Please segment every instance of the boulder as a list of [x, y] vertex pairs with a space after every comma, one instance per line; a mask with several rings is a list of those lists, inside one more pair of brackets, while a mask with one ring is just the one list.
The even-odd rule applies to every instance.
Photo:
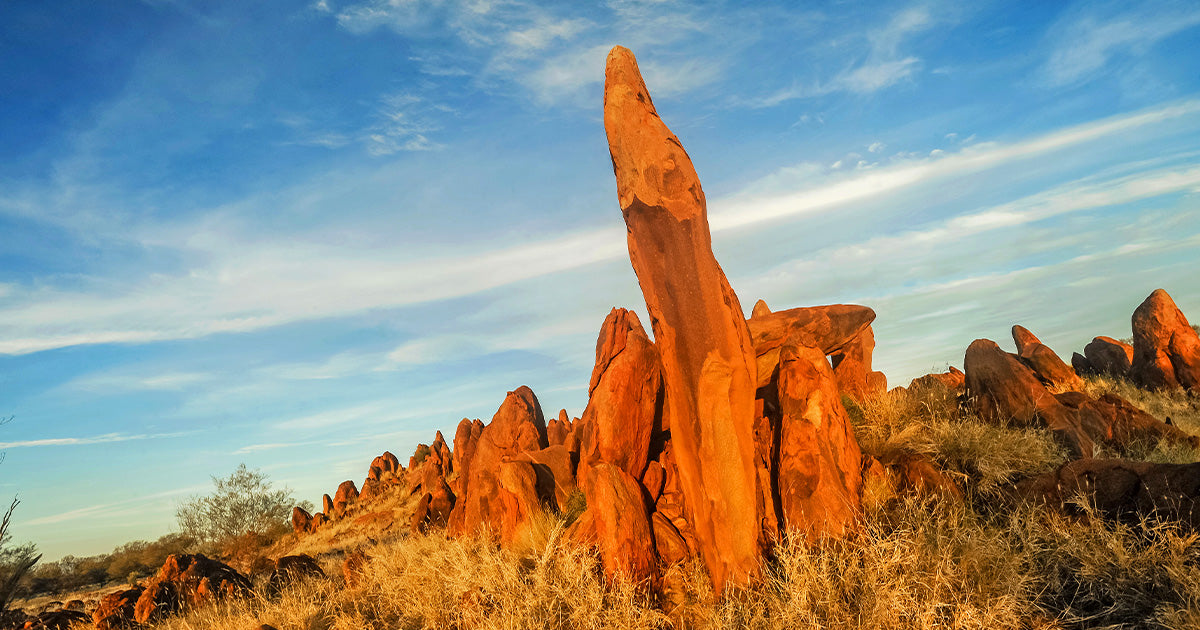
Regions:
[[778, 395], [781, 418], [780, 426], [777, 486], [783, 523], [787, 530], [812, 539], [841, 536], [855, 528], [859, 516], [862, 480], [861, 454], [831, 370], [822, 352], [814, 347], [783, 346], [780, 354]]
[[456, 493], [461, 494], [466, 480], [469, 475], [469, 462], [473, 455], [484, 426], [480, 420], [476, 419], [472, 421], [464, 418], [459, 424], [456, 430], [452, 455], [454, 468], [457, 472], [454, 489]]
[[763, 299], [758, 299], [753, 306], [751, 316], [753, 318], [765, 316], [771, 313], [770, 309]]
[[[464, 456], [459, 473], [461, 488], [449, 519], [448, 528], [452, 535], [467, 535], [486, 529], [495, 534], [514, 533], [512, 524], [517, 516], [507, 511], [528, 497], [511, 497], [511, 492], [501, 487], [500, 479], [501, 467], [507, 457], [524, 452], [540, 450], [548, 446], [544, 416], [534, 393], [527, 387], [522, 386], [508, 395], [490, 422], [479, 431], [478, 438], [465, 439], [463, 445], [468, 454]], [[460, 423], [459, 434], [464, 432]], [[518, 481], [514, 476], [509, 482]], [[466, 430], [473, 435], [473, 429]]]
[[998, 423], [1013, 422], [1021, 426], [1045, 427], [1076, 457], [1091, 457], [1093, 449], [1092, 441], [1080, 424], [1078, 414], [1061, 404], [1045, 387], [1034, 373], [1014, 356], [1002, 350], [995, 342], [985, 339], [977, 339], [967, 348], [964, 361], [966, 386], [975, 411], [984, 420]]
[[1083, 355], [1077, 352], [1073, 352], [1071, 359], [1071, 367], [1075, 370], [1076, 374], [1082, 377], [1097, 374], [1097, 370], [1089, 360]]
[[604, 120], [632, 264], [645, 298], [662, 364], [669, 409], [664, 425], [669, 425], [684, 495], [691, 512], [702, 555], [716, 589], [720, 592], [728, 580], [741, 585], [759, 573], [760, 546], [756, 500], [754, 442], [755, 353], [739, 301], [713, 255], [704, 194], [689, 156], [657, 114], [631, 51], [617, 46], [608, 55], [604, 99]]
[[1107, 336], [1098, 336], [1085, 346], [1084, 353], [1087, 364], [1091, 369], [1092, 373], [1118, 378], [1128, 378], [1132, 364], [1134, 353], [1133, 346]]
[[314, 514], [310, 529], [310, 531], [314, 532], [320, 529], [321, 526], [328, 522], [328, 519], [323, 512], [319, 512]]
[[558, 418], [551, 420], [547, 426], [547, 430], [548, 442], [550, 446], [565, 445], [569, 435], [573, 427], [570, 419], [565, 409], [561, 409]]
[[563, 445], [553, 445], [538, 451], [528, 451], [516, 455], [513, 459], [526, 462], [532, 465], [536, 478], [536, 489], [540, 502], [557, 510], [565, 509], [569, 499], [577, 488], [576, 471], [579, 464], [578, 454], [569, 450]]
[[134, 619], [139, 623], [145, 624], [158, 621], [170, 614], [226, 597], [246, 595], [252, 589], [250, 580], [229, 566], [199, 554], [176, 554], [168, 556], [159, 572], [147, 584], [137, 601], [134, 611]]
[[48, 611], [38, 614], [33, 620], [27, 621], [24, 627], [30, 630], [68, 630], [73, 625], [79, 623], [85, 623], [91, 620], [89, 616], [81, 611], [62, 609]]
[[1061, 390], [1071, 390], [1078, 391], [1083, 388], [1083, 382], [1073, 369], [1069, 366], [1050, 348], [1040, 343], [1031, 343], [1026, 345], [1024, 350], [1017, 357], [1032, 370], [1043, 384]]
[[267, 583], [267, 589], [270, 594], [279, 594], [285, 586], [302, 579], [313, 577], [325, 577], [325, 573], [313, 558], [305, 553], [280, 557], [275, 562]]
[[1011, 331], [1017, 350], [1019, 356], [1034, 344], [1043, 345], [1039, 338], [1035, 336], [1032, 332], [1020, 325], [1014, 325]]
[[644, 331], [635, 313], [626, 309], [614, 308], [605, 320], [596, 344], [596, 360], [589, 386], [589, 400], [577, 429], [581, 448], [580, 460], [587, 465], [602, 461], [616, 465], [634, 478], [641, 478], [649, 460], [651, 435], [661, 428], [664, 390], [659, 353]]
[[931, 373], [912, 380], [908, 388], [909, 392], [915, 395], [924, 392], [943, 390], [952, 395], [958, 395], [964, 392], [966, 387], [966, 377], [962, 371], [950, 365], [946, 373]]
[[830, 356], [834, 374], [841, 392], [861, 403], [867, 399], [881, 395], [886, 392], [886, 379], [882, 373], [873, 371], [871, 364], [875, 342], [872, 328], [868, 325], [856, 337]]
[[838, 353], [849, 344], [855, 341], [863, 331], [867, 329], [876, 317], [874, 311], [867, 306], [837, 304], [824, 306], [795, 308], [753, 317], [747, 322], [756, 355], [757, 387], [764, 387], [769, 383], [777, 365], [780, 347], [790, 345], [817, 348], [827, 355]]
[[1147, 389], [1169, 389], [1181, 387], [1190, 390], [1200, 391], [1200, 336], [1164, 289], [1156, 289], [1135, 311], [1132, 317], [1134, 355], [1130, 373], [1134, 382]]
[[593, 464], [585, 479], [584, 492], [587, 497], [587, 510], [590, 514], [605, 573], [611, 579], [621, 578], [641, 581], [655, 577], [657, 566], [653, 533], [640, 484], [621, 467], [605, 462]]
[[1200, 527], [1200, 463], [1172, 464], [1141, 462], [1117, 459], [1113, 460], [1092, 459], [1069, 462], [1056, 470], [1021, 482], [1016, 486], [1016, 495], [1021, 498], [1058, 507], [1070, 513], [1081, 513], [1081, 502], [1104, 517], [1136, 522], [1143, 517], [1180, 522], [1193, 529]]
[[960, 500], [965, 496], [958, 485], [926, 455], [913, 453], [894, 453], [884, 458], [881, 462], [892, 474], [896, 482], [896, 489], [902, 493], [918, 496], [935, 496]]
[[1156, 443], [1163, 440], [1173, 443], [1184, 444], [1194, 448], [1200, 447], [1200, 438], [1160, 421], [1126, 400], [1114, 394], [1105, 394], [1097, 400], [1078, 392], [1067, 392], [1056, 395], [1056, 399], [1067, 407], [1078, 411], [1081, 425], [1094, 442], [1101, 442], [1123, 453], [1139, 443]]
[[322, 497], [322, 510], [328, 520], [335, 518], [334, 502], [332, 497], [328, 494], [324, 494]]
[[306, 533], [312, 531], [312, 516], [307, 511], [297, 505], [293, 510], [291, 520], [294, 533], [299, 534]]
[[343, 482], [339, 485], [333, 498], [333, 511], [336, 516], [340, 517], [345, 514], [349, 507], [355, 503], [359, 497], [359, 493], [355, 484], [351, 479]]
[[393, 476], [397, 475], [401, 470], [398, 458], [389, 451], [385, 451], [384, 453], [374, 458], [371, 463], [370, 468], [369, 478], [379, 480], [386, 478], [389, 474]]

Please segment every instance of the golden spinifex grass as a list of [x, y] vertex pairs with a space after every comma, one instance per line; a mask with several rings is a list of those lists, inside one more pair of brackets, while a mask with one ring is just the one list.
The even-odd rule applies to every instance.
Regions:
[[[1063, 461], [1063, 454], [1043, 431], [986, 425], [959, 408], [955, 399], [934, 394], [919, 398], [898, 392], [853, 410], [859, 440], [868, 454], [883, 455], [890, 449], [927, 454], [952, 473], [966, 490], [967, 501], [905, 499], [893, 493], [869, 504], [861, 532], [848, 540], [815, 545], [785, 542], [766, 563], [763, 579], [751, 588], [715, 597], [702, 567], [695, 563], [668, 568], [659, 596], [639, 585], [605, 582], [596, 554], [565, 539], [563, 516], [543, 514], [518, 544], [502, 550], [484, 538], [447, 539], [435, 534], [366, 544], [370, 560], [357, 587], [343, 585], [337, 553], [324, 558], [330, 578], [301, 582], [274, 599], [257, 596], [199, 609], [160, 624], [159, 628], [198, 630], [254, 627], [265, 622], [283, 630], [418, 628], [454, 629], [563, 628], [704, 628], [973, 629], [1200, 628], [1200, 537], [1168, 524], [1106, 522], [1098, 518], [1068, 518], [1039, 507], [1005, 505], [1002, 491], [1015, 479], [1052, 468]], [[1184, 423], [1191, 400], [1120, 390], [1141, 407], [1173, 409]], [[1094, 381], [1090, 387], [1124, 387]]]

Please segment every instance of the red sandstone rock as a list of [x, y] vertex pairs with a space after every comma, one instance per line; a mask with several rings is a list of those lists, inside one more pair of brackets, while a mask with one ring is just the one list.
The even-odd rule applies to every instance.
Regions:
[[1061, 404], [1042, 384], [1035, 374], [1015, 357], [999, 348], [996, 343], [984, 338], [973, 342], [967, 349], [964, 361], [967, 389], [977, 413], [985, 420], [996, 422], [1012, 421], [1025, 426], [1045, 426], [1077, 457], [1091, 457], [1093, 449], [1092, 441], [1080, 425], [1078, 415]]
[[[519, 499], [501, 487], [500, 480], [501, 466], [506, 457], [528, 451], [537, 451], [548, 446], [545, 421], [539, 404], [532, 390], [523, 386], [509, 393], [490, 423], [481, 429], [477, 439], [464, 440], [464, 446], [470, 453], [463, 458], [459, 474], [462, 490], [450, 516], [449, 529], [452, 535], [470, 534], [485, 528], [496, 534], [512, 533], [513, 528], [504, 525], [513, 521], [508, 510], [519, 503]], [[464, 432], [461, 423], [459, 433]]]
[[312, 530], [312, 517], [307, 511], [297, 505], [293, 510], [291, 520], [293, 531], [297, 534], [307, 533]]
[[580, 440], [581, 460], [587, 465], [602, 461], [616, 465], [635, 478], [640, 478], [648, 463], [651, 437], [657, 427], [661, 427], [661, 414], [664, 395], [661, 364], [658, 352], [644, 331], [635, 313], [615, 307], [606, 318], [597, 341], [596, 360], [589, 390], [589, 401], [576, 430]]
[[928, 456], [920, 454], [904, 453], [897, 453], [887, 457], [883, 463], [895, 476], [897, 488], [900, 492], [921, 496], [941, 496], [946, 498], [963, 499], [962, 491], [948, 475], [936, 466]]
[[1200, 463], [1182, 464], [1162, 464], [1124, 460], [1092, 460], [1071, 461], [1055, 471], [1021, 482], [1016, 489], [1017, 497], [1057, 506], [1068, 512], [1080, 512], [1076, 501], [1080, 496], [1095, 511], [1106, 517], [1136, 521], [1143, 517], [1179, 521], [1193, 529], [1200, 528]]
[[324, 494], [322, 498], [322, 503], [323, 513], [325, 514], [327, 519], [331, 519], [335, 518], [334, 511], [334, 503], [332, 497], [328, 494]]
[[1011, 332], [1016, 345], [1018, 355], [1022, 354], [1029, 347], [1034, 344], [1042, 344], [1039, 338], [1035, 336], [1032, 332], [1020, 325], [1013, 325]]
[[563, 445], [552, 445], [538, 451], [529, 451], [518, 454], [513, 459], [531, 464], [536, 476], [536, 490], [540, 502], [556, 510], [565, 509], [570, 496], [577, 488], [576, 471], [579, 464], [577, 454], [570, 451]]
[[1181, 386], [1186, 389], [1200, 391], [1200, 336], [1164, 289], [1156, 289], [1135, 311], [1132, 317], [1134, 355], [1130, 373], [1133, 380], [1143, 387], [1150, 389], [1176, 388]]
[[1066, 365], [1056, 353], [1048, 347], [1039, 343], [1032, 343], [1027, 345], [1022, 354], [1017, 357], [1030, 368], [1045, 385], [1061, 390], [1073, 390], [1077, 391], [1083, 389], [1083, 381], [1070, 366]]
[[657, 114], [631, 52], [616, 46], [607, 58], [604, 117], [621, 209], [627, 226], [630, 256], [647, 304], [662, 362], [669, 407], [669, 422], [685, 498], [691, 509], [702, 553], [716, 588], [721, 591], [727, 580], [742, 584], [759, 573], [759, 536], [755, 494], [754, 432], [755, 356], [740, 304], [712, 253], [704, 195], [689, 156]]
[[1081, 425], [1094, 442], [1102, 442], [1122, 453], [1139, 443], [1156, 443], [1163, 440], [1173, 443], [1181, 443], [1195, 448], [1200, 446], [1200, 437], [1191, 435], [1173, 426], [1165, 424], [1122, 398], [1113, 394], [1106, 394], [1097, 400], [1078, 392], [1067, 392], [1056, 395], [1056, 399], [1067, 407], [1078, 411]]
[[762, 317], [770, 314], [771, 310], [763, 299], [758, 299], [753, 306], [751, 314], [751, 318]]
[[121, 630], [132, 627], [135, 623], [134, 617], [136, 604], [144, 589], [138, 585], [131, 588], [109, 593], [102, 597], [97, 608], [92, 614], [92, 620], [98, 630]]
[[314, 514], [310, 530], [314, 532], [319, 530], [321, 526], [328, 522], [328, 519], [323, 512], [319, 512]]
[[618, 466], [604, 462], [595, 463], [585, 478], [584, 492], [587, 497], [588, 509], [591, 514], [605, 572], [610, 579], [620, 577], [637, 581], [652, 578], [656, 572], [657, 560], [654, 549], [654, 539], [640, 484]]
[[932, 373], [913, 379], [908, 388], [910, 392], [916, 394], [923, 391], [933, 391], [944, 388], [949, 394], [958, 395], [965, 391], [966, 383], [965, 373], [951, 365], [946, 373]]
[[382, 480], [389, 473], [396, 476], [401, 470], [398, 458], [389, 451], [385, 452], [373, 459], [370, 466], [370, 470], [379, 472], [371, 474], [371, 478], [378, 480]]
[[778, 489], [781, 511], [786, 529], [810, 538], [839, 537], [854, 528], [859, 515], [862, 480], [860, 451], [844, 408], [831, 370], [822, 353], [816, 348], [784, 346], [780, 354], [778, 394], [781, 417], [779, 442]]
[[1109, 337], [1100, 336], [1094, 338], [1084, 349], [1084, 354], [1088, 364], [1095, 373], [1118, 378], [1128, 378], [1131, 369], [1134, 353], [1133, 346]]
[[551, 420], [547, 426], [547, 430], [548, 442], [550, 446], [565, 445], [569, 435], [573, 427], [570, 419], [565, 409], [561, 409], [558, 418]]
[[199, 554], [179, 554], [169, 556], [157, 574], [146, 586], [136, 603], [134, 618], [138, 623], [148, 623], [162, 619], [166, 615], [226, 597], [244, 595], [252, 589], [248, 579], [229, 566]]
[[764, 387], [769, 383], [778, 363], [779, 349], [784, 345], [804, 346], [820, 349], [826, 356], [838, 353], [855, 340], [874, 320], [876, 316], [873, 310], [865, 306], [837, 304], [824, 306], [795, 308], [753, 317], [747, 322], [756, 354], [757, 377], [757, 387]]
[[867, 326], [852, 340], [830, 357], [833, 367], [833, 372], [841, 392], [848, 395], [860, 403], [868, 399], [881, 395], [886, 392], [886, 379], [882, 373], [873, 371], [871, 366], [873, 350], [875, 346], [874, 335], [871, 327]]
[[333, 498], [333, 512], [338, 518], [345, 514], [349, 507], [357, 501], [359, 496], [358, 489], [352, 480], [347, 480], [340, 484]]

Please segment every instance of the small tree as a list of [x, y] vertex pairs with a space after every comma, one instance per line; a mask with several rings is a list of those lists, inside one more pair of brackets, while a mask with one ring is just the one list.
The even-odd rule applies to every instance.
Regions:
[[218, 543], [249, 532], [260, 534], [270, 533], [286, 526], [296, 502], [289, 488], [274, 489], [265, 473], [258, 470], [248, 470], [245, 464], [241, 464], [228, 478], [212, 477], [215, 489], [211, 495], [193, 497], [177, 508], [176, 517], [181, 532], [203, 542]]
[[36, 553], [36, 547], [31, 543], [11, 547], [7, 545], [11, 538], [8, 532], [12, 514], [20, 501], [15, 497], [0, 521], [0, 612], [6, 611], [17, 594], [20, 580], [40, 560], [41, 555]]

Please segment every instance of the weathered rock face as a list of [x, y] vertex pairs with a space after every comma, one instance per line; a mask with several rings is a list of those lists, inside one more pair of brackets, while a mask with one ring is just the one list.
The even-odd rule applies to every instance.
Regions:
[[1173, 443], [1185, 444], [1194, 448], [1200, 446], [1200, 437], [1193, 436], [1173, 426], [1165, 424], [1122, 398], [1113, 394], [1105, 394], [1097, 400], [1078, 392], [1066, 392], [1055, 396], [1059, 401], [1067, 407], [1078, 411], [1081, 425], [1094, 441], [1102, 442], [1120, 452], [1125, 452], [1131, 447], [1141, 443], [1153, 444], [1163, 440]]
[[[778, 363], [779, 349], [785, 345], [790, 345], [817, 348], [827, 355], [838, 353], [857, 339], [870, 326], [876, 316], [873, 310], [865, 306], [836, 304], [824, 306], [794, 308], [752, 317], [747, 322], [755, 352], [758, 376], [756, 386], [761, 387], [768, 385]], [[871, 347], [875, 346], [871, 335]]]
[[547, 429], [548, 441], [550, 446], [561, 445], [565, 445], [573, 428], [573, 424], [565, 409], [561, 409], [558, 418], [551, 420], [548, 424]]
[[596, 361], [589, 387], [589, 401], [577, 428], [581, 449], [580, 460], [589, 465], [601, 461], [617, 465], [635, 479], [641, 477], [649, 460], [651, 435], [660, 428], [664, 392], [661, 364], [657, 350], [646, 334], [634, 312], [614, 307], [604, 322], [596, 345]]
[[753, 424], [756, 381], [755, 354], [738, 300], [712, 253], [704, 193], [688, 155], [657, 114], [633, 56], [627, 49], [616, 46], [608, 56], [604, 100], [604, 119], [620, 203], [628, 231], [630, 257], [647, 304], [661, 358], [669, 405], [668, 419], [685, 497], [695, 518], [694, 524], [706, 565], [718, 590], [729, 580], [741, 584], [759, 572], [759, 535], [756, 503]]
[[909, 386], [909, 391], [915, 393], [943, 388], [950, 394], [957, 395], [965, 392], [966, 382], [965, 373], [951, 365], [946, 373], [932, 373], [914, 379]]
[[306, 533], [312, 531], [312, 517], [307, 511], [297, 505], [293, 510], [291, 520], [294, 533], [299, 534]]
[[[477, 438], [463, 444], [470, 456], [463, 455], [460, 473], [467, 476], [462, 481], [462, 491], [450, 515], [449, 530], [452, 535], [472, 533], [485, 528], [496, 534], [511, 533], [514, 529], [511, 508], [527, 497], [518, 497], [501, 486], [501, 468], [506, 458], [523, 452], [540, 450], [548, 446], [544, 416], [534, 393], [526, 386], [509, 393], [490, 423], [482, 428]], [[509, 486], [513, 487], [515, 480], [510, 473]], [[462, 423], [458, 433], [464, 433]]]
[[136, 601], [134, 619], [143, 624], [162, 619], [166, 615], [226, 597], [244, 595], [250, 591], [252, 585], [248, 579], [229, 566], [199, 554], [170, 555], [155, 577], [148, 582], [144, 591]]
[[755, 302], [752, 310], [751, 318], [762, 317], [771, 313], [770, 309], [764, 300], [760, 299]]
[[1078, 390], [1083, 388], [1083, 381], [1055, 352], [1045, 345], [1037, 344], [1029, 349], [1020, 359], [1029, 366], [1043, 383], [1049, 386], [1065, 390]]
[[333, 498], [333, 515], [339, 518], [346, 513], [347, 509], [356, 502], [359, 496], [358, 490], [355, 484], [352, 480], [347, 480], [340, 484]]
[[1134, 353], [1133, 347], [1110, 337], [1100, 336], [1094, 338], [1084, 349], [1084, 355], [1088, 364], [1095, 373], [1118, 378], [1128, 378], [1132, 364]]
[[1016, 346], [1018, 356], [1023, 353], [1034, 344], [1042, 345], [1042, 341], [1030, 331], [1024, 327], [1019, 325], [1014, 325], [1011, 330]]
[[841, 535], [854, 527], [859, 513], [862, 478], [861, 454], [839, 394], [837, 383], [823, 354], [816, 348], [783, 346], [780, 356], [778, 394], [781, 415], [777, 483], [781, 512], [786, 528], [812, 538]]
[[455, 492], [461, 494], [466, 480], [469, 476], [469, 463], [474, 454], [480, 436], [484, 427], [483, 423], [477, 419], [472, 421], [465, 418], [458, 425], [454, 439], [454, 446], [452, 455], [454, 468], [458, 473], [454, 488]]
[[540, 503], [559, 510], [565, 509], [570, 496], [577, 489], [576, 472], [579, 465], [578, 453], [571, 451], [564, 445], [559, 444], [537, 451], [528, 451], [517, 455], [512, 459], [529, 463], [533, 468], [536, 478], [536, 490]]
[[369, 470], [369, 478], [380, 480], [384, 479], [388, 474], [395, 475], [402, 471], [397, 457], [389, 451], [386, 451], [372, 460]]
[[588, 498], [588, 511], [599, 547], [605, 572], [611, 579], [621, 575], [636, 581], [651, 578], [656, 574], [657, 565], [652, 528], [640, 484], [620, 467], [604, 462], [597, 462], [585, 477], [584, 491]]
[[1097, 370], [1089, 360], [1078, 352], [1073, 352], [1071, 359], [1071, 367], [1075, 370], [1076, 374], [1082, 377], [1096, 374]]
[[972, 399], [975, 410], [983, 419], [996, 422], [1013, 421], [1026, 426], [1045, 426], [1077, 457], [1091, 457], [1093, 449], [1091, 440], [1080, 425], [1078, 415], [1061, 404], [1042, 384], [1035, 374], [1015, 357], [1004, 351], [993, 341], [980, 339], [973, 342], [967, 349], [964, 362], [967, 391]]
[[1057, 506], [1066, 511], [1073, 512], [1079, 509], [1073, 500], [1081, 494], [1097, 512], [1110, 518], [1136, 520], [1142, 517], [1179, 521], [1194, 529], [1200, 528], [1200, 463], [1184, 464], [1162, 464], [1124, 460], [1078, 460], [1066, 464], [1055, 471], [1025, 481], [1017, 485], [1016, 494], [1025, 499]]
[[872, 327], [868, 326], [840, 350], [832, 354], [830, 358], [833, 366], [833, 372], [841, 392], [850, 396], [860, 402], [883, 394], [886, 390], [886, 379], [883, 374], [872, 370], [872, 356], [875, 345]]
[[131, 588], [106, 594], [101, 599], [97, 608], [92, 614], [92, 620], [98, 630], [122, 630], [133, 625], [134, 621], [135, 606], [144, 589], [138, 585]]
[[1132, 317], [1134, 355], [1130, 375], [1135, 382], [1148, 389], [1183, 388], [1200, 391], [1200, 336], [1190, 325], [1188, 321], [1165, 290], [1157, 289], [1136, 309]]

